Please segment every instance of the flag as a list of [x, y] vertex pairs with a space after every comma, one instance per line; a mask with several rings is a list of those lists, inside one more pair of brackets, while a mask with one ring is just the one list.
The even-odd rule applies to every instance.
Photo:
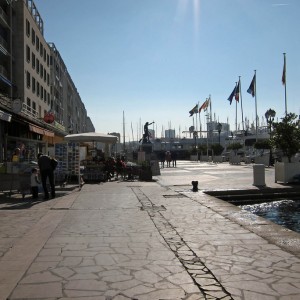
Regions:
[[256, 94], [256, 75], [254, 75], [249, 87], [247, 91], [248, 93], [252, 95], [253, 98]]
[[209, 98], [207, 100], [207, 104], [205, 108], [204, 107], [204, 111], [207, 111], [208, 107], [211, 103], [211, 99], [209, 95]]
[[198, 104], [196, 104], [194, 108], [191, 108], [193, 109], [189, 111], [191, 117], [192, 116], [193, 116], [194, 113], [198, 113]]
[[199, 109], [199, 114], [203, 108], [204, 111], [206, 111], [209, 104], [209, 99], [206, 99]]
[[239, 102], [240, 88], [240, 79], [236, 87], [235, 91], [235, 95], [233, 96], [235, 96], [235, 100], [238, 102]]
[[235, 97], [236, 89], [237, 85], [236, 85], [233, 90], [228, 99], [226, 100], [230, 101], [230, 105], [231, 105], [234, 95]]
[[282, 77], [282, 84], [285, 85], [286, 83], [286, 59], [284, 54], [284, 63]]

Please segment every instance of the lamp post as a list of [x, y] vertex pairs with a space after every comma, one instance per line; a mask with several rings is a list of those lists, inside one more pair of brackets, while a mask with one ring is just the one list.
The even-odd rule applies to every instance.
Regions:
[[[270, 140], [272, 137], [272, 124], [274, 121], [274, 119], [276, 114], [275, 110], [274, 110], [270, 108], [270, 109], [266, 111], [265, 115], [267, 123], [269, 126], [269, 130]], [[270, 154], [269, 165], [272, 165], [272, 148], [270, 145]]]
[[217, 129], [219, 136], [219, 146], [220, 144], [220, 135], [222, 128], [222, 124], [220, 123], [218, 123], [216, 127], [217, 127]]

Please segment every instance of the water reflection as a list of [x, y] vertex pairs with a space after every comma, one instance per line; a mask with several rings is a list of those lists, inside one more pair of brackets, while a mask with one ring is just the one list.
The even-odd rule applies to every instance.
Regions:
[[238, 206], [243, 209], [252, 213], [267, 219], [275, 223], [300, 233], [300, 200], [280, 200], [250, 205], [244, 205]]

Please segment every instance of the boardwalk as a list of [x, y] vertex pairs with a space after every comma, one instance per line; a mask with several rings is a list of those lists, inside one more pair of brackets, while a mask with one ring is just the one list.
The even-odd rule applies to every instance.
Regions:
[[[81, 191], [75, 191], [50, 201], [20, 206], [2, 199], [0, 206], [0, 299], [179, 299], [300, 299], [300, 272], [299, 235], [258, 217], [240, 211], [237, 207], [203, 193], [203, 190], [234, 189], [253, 189], [253, 176], [251, 166], [230, 166], [226, 164], [215, 165], [206, 163], [178, 162], [176, 168], [164, 168], [154, 182], [129, 182], [117, 181], [92, 185], [86, 184]], [[273, 181], [273, 169], [266, 169], [266, 183], [269, 188], [278, 187]], [[200, 191], [195, 193], [191, 191], [191, 180], [198, 180]]]

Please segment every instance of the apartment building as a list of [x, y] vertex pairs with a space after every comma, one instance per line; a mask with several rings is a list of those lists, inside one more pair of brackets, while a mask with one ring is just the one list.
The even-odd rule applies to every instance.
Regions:
[[0, 0], [0, 137], [0, 162], [10, 159], [13, 149], [17, 147], [25, 151], [27, 159], [35, 158], [38, 151], [45, 151], [49, 145], [62, 141], [64, 136], [69, 133], [77, 133], [95, 130], [77, 90], [58, 51], [53, 43], [48, 43], [44, 37], [44, 23], [33, 0]]

